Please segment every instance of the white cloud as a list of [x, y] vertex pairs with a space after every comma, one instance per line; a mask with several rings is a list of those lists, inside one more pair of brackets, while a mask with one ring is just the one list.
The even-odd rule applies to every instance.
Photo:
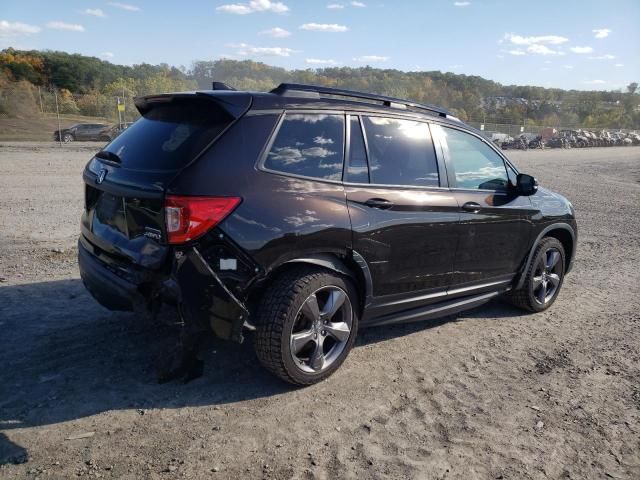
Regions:
[[589, 59], [594, 60], [612, 60], [616, 58], [614, 55], [608, 54], [603, 54], [605, 55], [596, 56], [592, 56], [588, 57]]
[[223, 5], [216, 7], [216, 11], [233, 14], [243, 15], [253, 13], [249, 6], [240, 4], [229, 4], [227, 5]]
[[84, 32], [85, 28], [81, 25], [77, 24], [71, 24], [60, 21], [51, 21], [46, 24], [46, 28], [57, 30], [61, 30], [79, 32]]
[[275, 38], [285, 38], [291, 35], [291, 32], [288, 31], [279, 27], [274, 27], [274, 28], [260, 32], [261, 35], [266, 35]]
[[567, 42], [568, 38], [556, 35], [531, 36], [527, 37], [522, 36], [511, 33], [506, 33], [501, 41], [508, 41], [516, 45], [548, 44], [553, 45], [559, 45]]
[[243, 57], [252, 56], [260, 57], [261, 56], [272, 56], [289, 57], [293, 53], [298, 51], [284, 47], [259, 47], [244, 43], [239, 44], [228, 44], [227, 46], [236, 50], [236, 54]]
[[507, 52], [511, 55], [517, 56], [521, 56], [526, 55], [526, 52], [521, 50], [513, 49], [515, 50], [510, 50]]
[[289, 12], [289, 7], [281, 2], [273, 2], [269, 0], [252, 0], [247, 3], [241, 3], [227, 4], [216, 7], [216, 11], [233, 14], [244, 15], [259, 12], [284, 13]]
[[335, 60], [331, 59], [324, 59], [308, 58], [305, 60], [307, 64], [314, 65], [336, 65], [337, 63]]
[[536, 44], [532, 44], [527, 47], [527, 52], [534, 54], [545, 55], [564, 55], [564, 52], [558, 51], [559, 50], [554, 50], [550, 48], [545, 45]]
[[389, 57], [385, 56], [371, 55], [366, 55], [362, 56], [353, 58], [354, 61], [364, 63], [374, 63], [385, 62], [389, 60]]
[[617, 67], [624, 67], [624, 64], [620, 63], [618, 63], [613, 66]]
[[607, 82], [603, 80], [597, 79], [595, 80], [590, 80], [582, 82], [585, 84], [594, 85], [599, 85], [606, 84]]
[[358, 1], [351, 1], [351, 5], [354, 7], [357, 7], [362, 8], [366, 7], [366, 4], [362, 2]]
[[570, 49], [573, 53], [580, 54], [585, 54], [593, 52], [593, 48], [588, 46], [583, 47], [579, 47], [577, 46], [575, 47], [570, 47]]
[[564, 65], [564, 68], [570, 70], [574, 68], [572, 65]]
[[468, 1], [456, 1], [455, 3], [454, 1], [454, 6], [459, 7], [463, 7], [468, 6], [472, 3]]
[[592, 31], [595, 35], [596, 40], [597, 39], [603, 39], [607, 37], [608, 37], [611, 32], [611, 30], [607, 28], [602, 28], [600, 29], [593, 29]]
[[108, 2], [108, 6], [109, 5], [116, 8], [122, 9], [128, 11], [136, 12], [141, 10], [141, 8], [137, 6], [129, 4], [118, 2]]
[[100, 57], [105, 58], [109, 58], [109, 59], [114, 57], [114, 54], [111, 52], [104, 52], [102, 53], [101, 53]]
[[99, 9], [100, 8], [92, 9], [89, 8], [82, 11], [83, 14], [98, 17], [104, 17], [106, 16], [103, 10]]
[[348, 29], [345, 25], [331, 24], [307, 23], [300, 26], [299, 28], [303, 30], [311, 31], [330, 32], [346, 32]]
[[343, 9], [345, 8], [343, 4], [328, 4], [327, 7], [329, 9]]
[[24, 35], [28, 35], [40, 32], [41, 28], [37, 26], [22, 23], [18, 22], [9, 22], [1, 19], [0, 24], [0, 37], [8, 37]]

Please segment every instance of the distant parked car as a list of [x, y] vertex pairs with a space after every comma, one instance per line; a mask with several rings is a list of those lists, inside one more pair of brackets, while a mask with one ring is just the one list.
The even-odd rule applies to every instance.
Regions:
[[503, 143], [508, 143], [513, 141], [513, 137], [507, 134], [498, 132], [496, 132], [491, 134], [490, 139], [493, 142], [499, 145]]
[[113, 125], [105, 124], [101, 124], [79, 123], [65, 129], [54, 131], [53, 136], [54, 141], [59, 141], [61, 138], [64, 143], [75, 141], [111, 141], [116, 135]]

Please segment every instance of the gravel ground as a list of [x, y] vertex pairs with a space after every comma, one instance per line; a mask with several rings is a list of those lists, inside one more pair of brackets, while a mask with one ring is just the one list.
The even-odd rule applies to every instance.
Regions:
[[580, 231], [576, 265], [552, 309], [532, 316], [498, 302], [442, 320], [364, 330], [344, 366], [326, 382], [300, 390], [277, 381], [258, 366], [249, 341], [240, 346], [215, 341], [207, 348], [205, 376], [187, 384], [155, 384], [154, 364], [172, 342], [174, 331], [126, 313], [110, 313], [90, 299], [78, 278], [75, 243], [82, 204], [81, 168], [98, 145], [4, 144], [0, 144], [0, 459], [1, 478], [66, 478], [90, 476], [108, 478], [511, 478], [640, 478], [640, 147], [508, 152], [522, 170], [537, 176], [542, 184], [565, 194], [576, 206]]

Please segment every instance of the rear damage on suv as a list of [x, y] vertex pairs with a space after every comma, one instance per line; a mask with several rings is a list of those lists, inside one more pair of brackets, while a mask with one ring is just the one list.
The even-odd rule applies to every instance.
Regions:
[[221, 187], [219, 195], [204, 194], [175, 180], [205, 157], [211, 148], [251, 107], [252, 95], [236, 92], [197, 92], [144, 97], [136, 100], [136, 106], [143, 117], [90, 160], [83, 174], [85, 185], [85, 208], [82, 216], [79, 243], [79, 266], [83, 283], [99, 303], [111, 310], [133, 311], [153, 316], [164, 302], [177, 304], [183, 324], [199, 331], [209, 328], [219, 337], [241, 342], [243, 329], [249, 327], [247, 306], [233, 292], [243, 292], [254, 281], [258, 267], [216, 226], [240, 204], [242, 199]]

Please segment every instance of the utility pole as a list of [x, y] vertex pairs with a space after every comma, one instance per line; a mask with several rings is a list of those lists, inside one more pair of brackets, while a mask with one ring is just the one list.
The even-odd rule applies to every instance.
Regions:
[[121, 106], [120, 97], [117, 97], [117, 102], [118, 119], [120, 131], [122, 128], [122, 121]]
[[127, 128], [126, 127], [126, 107], [125, 92], [125, 88], [123, 85], [123, 102], [122, 119], [123, 127]]
[[38, 87], [39, 101], [42, 115], [44, 113], [42, 97], [41, 91], [41, 87], [39, 85]]
[[58, 126], [58, 133], [59, 143], [62, 148], [62, 141], [61, 128], [59, 111], [58, 102], [57, 91], [54, 86], [54, 94], [56, 107], [56, 111]]

